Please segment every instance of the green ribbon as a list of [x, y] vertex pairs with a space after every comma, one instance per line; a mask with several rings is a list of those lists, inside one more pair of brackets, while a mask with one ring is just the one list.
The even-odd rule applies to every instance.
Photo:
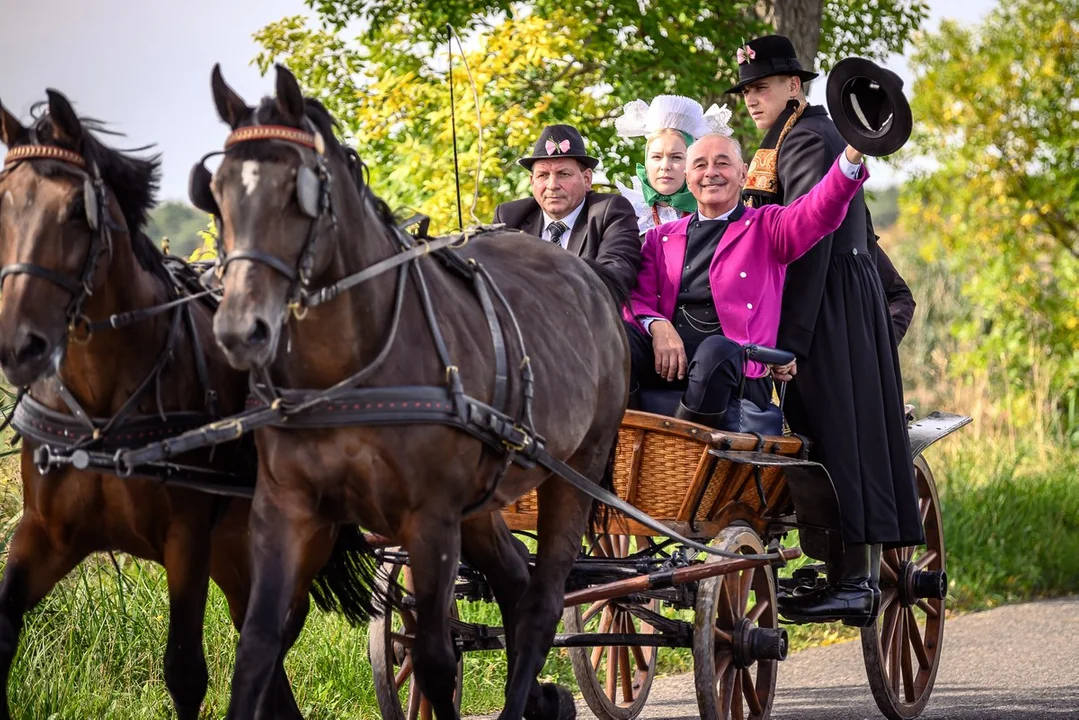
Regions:
[[645, 202], [651, 207], [658, 202], [662, 202], [684, 212], [691, 213], [697, 211], [697, 202], [689, 191], [685, 181], [678, 191], [670, 195], [664, 195], [658, 192], [650, 183], [647, 176], [647, 171], [644, 165], [637, 163], [637, 177], [641, 180]]

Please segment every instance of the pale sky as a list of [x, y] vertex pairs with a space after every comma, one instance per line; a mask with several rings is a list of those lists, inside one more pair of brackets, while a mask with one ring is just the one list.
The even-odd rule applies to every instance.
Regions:
[[[258, 50], [251, 35], [266, 24], [287, 15], [309, 13], [303, 0], [5, 0], [0, 0], [3, 7], [0, 25], [0, 102], [26, 122], [31, 104], [45, 98], [45, 88], [52, 87], [66, 94], [80, 114], [102, 119], [128, 137], [108, 139], [112, 144], [128, 148], [155, 142], [163, 157], [161, 199], [185, 199], [188, 168], [203, 154], [221, 146], [227, 130], [215, 114], [208, 80], [213, 63], [220, 62], [226, 79], [249, 103], [272, 91], [272, 78], [262, 78], [250, 63]], [[965, 23], [976, 22], [995, 4], [993, 0], [929, 0], [931, 30], [945, 17]], [[886, 64], [901, 75], [909, 88], [911, 77], [903, 56], [894, 56]], [[887, 168], [875, 166], [874, 176], [879, 186], [895, 180]], [[823, 77], [814, 83], [810, 101], [823, 103], [825, 84]]]

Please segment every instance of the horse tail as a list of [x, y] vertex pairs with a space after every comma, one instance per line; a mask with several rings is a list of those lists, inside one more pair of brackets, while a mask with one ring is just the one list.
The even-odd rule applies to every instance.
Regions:
[[[609, 513], [609, 508], [606, 504], [599, 501], [593, 501], [588, 520], [588, 532], [590, 539], [594, 542], [598, 534], [604, 534], [608, 533]], [[614, 481], [615, 463], [618, 446], [618, 439], [617, 434], [610, 451], [604, 471], [599, 483], [600, 488], [615, 493]]]
[[353, 625], [363, 624], [375, 615], [381, 614], [386, 605], [386, 599], [380, 595], [378, 582], [379, 565], [373, 549], [357, 525], [342, 525], [329, 559], [313, 580], [311, 594], [317, 606], [324, 611], [341, 613]]
[[629, 297], [629, 292], [612, 271], [606, 266], [592, 259], [584, 258], [584, 260], [592, 270], [596, 273], [607, 289], [608, 293], [614, 301], [617, 308], [620, 310], [628, 303]]

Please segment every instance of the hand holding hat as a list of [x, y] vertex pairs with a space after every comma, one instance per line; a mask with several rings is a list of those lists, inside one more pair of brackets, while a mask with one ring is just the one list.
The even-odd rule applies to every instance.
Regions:
[[906, 143], [912, 131], [912, 116], [910, 106], [902, 91], [903, 81], [895, 73], [864, 58], [850, 57], [842, 60], [834, 66], [828, 76], [827, 89], [827, 102], [830, 115], [841, 136], [854, 148], [866, 155], [880, 157], [894, 153]]

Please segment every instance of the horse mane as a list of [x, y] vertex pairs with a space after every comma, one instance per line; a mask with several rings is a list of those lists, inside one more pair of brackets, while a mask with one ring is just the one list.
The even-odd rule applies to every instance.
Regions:
[[[345, 163], [361, 197], [370, 200], [375, 209], [376, 216], [385, 227], [392, 229], [398, 223], [398, 218], [385, 201], [371, 190], [367, 176], [367, 167], [354, 149], [341, 143], [336, 133], [341, 126], [320, 101], [314, 98], [304, 97], [305, 116], [323, 138], [326, 154]], [[238, 159], [265, 161], [282, 161], [290, 157], [292, 150], [280, 143], [239, 143], [229, 149]], [[242, 122], [240, 126], [263, 125], [283, 125], [295, 128], [295, 124], [286, 122], [282, 116], [274, 98], [265, 96], [246, 121]], [[310, 128], [301, 127], [297, 129], [306, 130]]]
[[[83, 132], [78, 148], [55, 138], [46, 103], [42, 102], [31, 107], [31, 114], [35, 120], [30, 138], [24, 144], [35, 142], [63, 147], [77, 152], [96, 167], [120, 206], [128, 229], [134, 256], [141, 267], [167, 280], [169, 276], [163, 264], [163, 256], [144, 231], [149, 219], [149, 211], [155, 206], [160, 176], [160, 153], [145, 158], [133, 155], [147, 147], [123, 151], [108, 146], [97, 137], [96, 133], [119, 134], [109, 130], [103, 122], [92, 118], [79, 117]], [[36, 170], [46, 177], [55, 177], [70, 170], [62, 162], [34, 160]]]

